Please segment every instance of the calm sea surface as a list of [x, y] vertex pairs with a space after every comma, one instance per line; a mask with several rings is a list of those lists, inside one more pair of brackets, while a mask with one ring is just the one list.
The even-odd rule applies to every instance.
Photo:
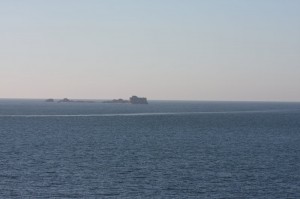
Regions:
[[201, 102], [151, 101], [149, 105], [110, 104], [98, 103], [47, 103], [40, 100], [0, 100], [0, 198], [242, 198], [300, 199], [300, 103], [294, 103]]

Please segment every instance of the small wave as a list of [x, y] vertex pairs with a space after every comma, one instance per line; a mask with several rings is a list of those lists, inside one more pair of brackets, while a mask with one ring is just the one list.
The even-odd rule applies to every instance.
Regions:
[[6, 115], [0, 115], [0, 117], [111, 117], [132, 116], [145, 116], [166, 115], [186, 115], [207, 114], [241, 114], [258, 113], [262, 113], [291, 112], [300, 111], [300, 109], [280, 109], [276, 110], [257, 110], [237, 111], [209, 111], [189, 112], [158, 112], [150, 113], [152, 112], [146, 113], [119, 113], [99, 114], [52, 114], [54, 115], [49, 114], [45, 115], [46, 114], [26, 114]]

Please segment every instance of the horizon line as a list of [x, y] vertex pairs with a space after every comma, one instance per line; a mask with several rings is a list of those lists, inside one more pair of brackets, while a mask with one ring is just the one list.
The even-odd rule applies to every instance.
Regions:
[[[287, 100], [224, 100], [206, 99], [148, 99], [148, 97], [147, 96], [148, 101], [180, 101], [185, 102], [183, 101], [190, 102], [252, 102], [271, 103], [300, 103], [300, 99], [299, 101]], [[68, 97], [56, 98], [26, 98], [20, 97], [14, 98], [4, 97], [0, 97], [0, 100], [42, 100], [51, 99], [58, 100], [63, 99]], [[98, 101], [116, 99], [121, 99], [119, 98], [101, 98], [103, 99], [97, 98], [69, 98], [67, 99], [80, 100], [96, 100]]]

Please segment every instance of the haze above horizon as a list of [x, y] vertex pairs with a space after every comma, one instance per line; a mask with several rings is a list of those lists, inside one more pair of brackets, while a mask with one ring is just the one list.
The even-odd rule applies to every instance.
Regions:
[[144, 96], [152, 99], [238, 101], [300, 101], [300, 11], [300, 1], [294, 0], [287, 1], [277, 0], [233, 0], [221, 1], [215, 0], [191, 1], [167, 0], [163, 1], [131, 0], [126, 1], [118, 0], [105, 1], [91, 0], [54, 0], [50, 1], [29, 0], [25, 1], [0, 1], [0, 98], [43, 98], [102, 99], [127, 98], [132, 95]]

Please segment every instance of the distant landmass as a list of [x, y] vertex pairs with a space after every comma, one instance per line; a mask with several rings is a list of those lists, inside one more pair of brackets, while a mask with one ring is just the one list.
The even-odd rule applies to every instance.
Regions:
[[[86, 100], [71, 100], [67, 98], [62, 99], [57, 101], [59, 103], [73, 103], [71, 102], [80, 103], [93, 103], [96, 101]], [[55, 100], [51, 98], [50, 99], [46, 99], [45, 102], [55, 102]]]
[[63, 99], [58, 101], [58, 103], [69, 103], [73, 102], [78, 103], [93, 103], [96, 101], [86, 100], [71, 100], [67, 98], [65, 98]]
[[66, 103], [73, 102], [73, 101], [67, 98], [65, 98], [63, 99], [58, 101], [59, 103], [63, 102]]
[[142, 98], [135, 96], [131, 96], [129, 100], [131, 104], [148, 104], [147, 98], [144, 97], [140, 97]]
[[[121, 103], [138, 104], [148, 104], [147, 98], [143, 97], [142, 97], [133, 96], [128, 99], [130, 100], [126, 100], [119, 98], [121, 99], [116, 99], [105, 101], [102, 102], [105, 103]], [[96, 101], [84, 100], [71, 100], [67, 98], [63, 98], [63, 99], [56, 101], [59, 103], [89, 103], [93, 103]], [[46, 98], [45, 102], [55, 102], [55, 100], [51, 98], [47, 99]]]
[[147, 98], [143, 97], [142, 97], [133, 96], [128, 99], [130, 100], [119, 99], [115, 99], [107, 101], [102, 102], [104, 103], [123, 103], [138, 104], [148, 104]]
[[112, 99], [114, 100], [103, 101], [103, 103], [130, 103], [130, 101], [129, 100], [119, 99]]

